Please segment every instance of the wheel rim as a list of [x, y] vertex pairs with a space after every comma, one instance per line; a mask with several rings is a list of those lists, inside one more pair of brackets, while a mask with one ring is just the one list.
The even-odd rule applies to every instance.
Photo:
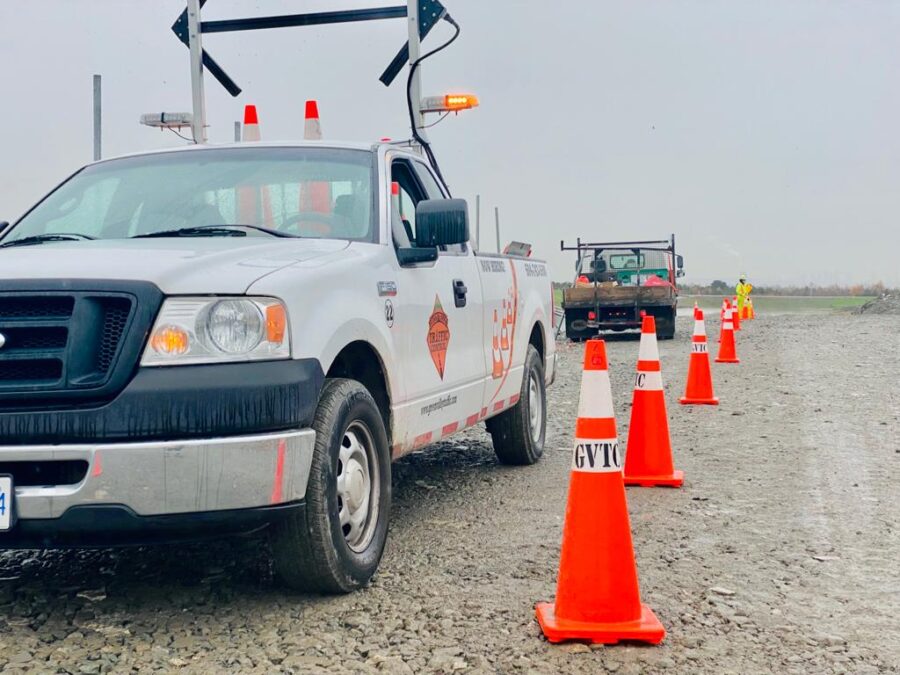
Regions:
[[536, 443], [540, 441], [542, 431], [543, 405], [543, 399], [541, 389], [535, 373], [532, 373], [529, 378], [529, 390], [528, 394], [529, 416], [529, 424], [532, 440]]
[[337, 502], [340, 525], [346, 542], [350, 549], [356, 552], [362, 552], [372, 540], [377, 523], [380, 492], [379, 471], [373, 438], [367, 427], [362, 422], [356, 421], [351, 424], [345, 432], [340, 447], [337, 469]]

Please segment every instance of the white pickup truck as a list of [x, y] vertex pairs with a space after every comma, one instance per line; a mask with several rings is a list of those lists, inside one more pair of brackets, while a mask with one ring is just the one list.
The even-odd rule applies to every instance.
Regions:
[[388, 533], [392, 460], [485, 421], [500, 462], [530, 465], [542, 455], [545, 431], [545, 390], [555, 372], [551, 278], [543, 261], [474, 252], [470, 243], [466, 202], [453, 199], [418, 153], [397, 145], [308, 142], [185, 148], [100, 161], [76, 172], [11, 226], [4, 223], [0, 241], [0, 549], [105, 546], [266, 531], [272, 536], [276, 570], [291, 588], [342, 593], [366, 584], [379, 562]]

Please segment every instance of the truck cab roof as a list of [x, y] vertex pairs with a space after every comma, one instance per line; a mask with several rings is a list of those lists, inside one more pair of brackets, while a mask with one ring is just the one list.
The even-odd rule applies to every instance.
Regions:
[[101, 159], [90, 164], [99, 164], [129, 158], [174, 153], [212, 152], [225, 149], [252, 149], [256, 150], [268, 148], [310, 148], [323, 149], [354, 150], [370, 152], [377, 152], [382, 149], [418, 156], [409, 146], [407, 141], [377, 141], [373, 142], [292, 140], [294, 141], [275, 141], [241, 142], [214, 145], [208, 144], [194, 144], [183, 146], [150, 150], [124, 154]]

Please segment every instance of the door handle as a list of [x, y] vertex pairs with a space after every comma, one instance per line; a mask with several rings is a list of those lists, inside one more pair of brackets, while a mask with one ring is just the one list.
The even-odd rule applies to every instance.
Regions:
[[455, 305], [458, 308], [465, 307], [467, 303], [467, 294], [468, 290], [463, 280], [455, 279], [453, 282], [453, 289]]

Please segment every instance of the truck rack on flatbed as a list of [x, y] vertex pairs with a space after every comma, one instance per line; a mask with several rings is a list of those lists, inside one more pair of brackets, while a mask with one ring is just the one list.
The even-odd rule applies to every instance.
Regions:
[[570, 340], [579, 341], [592, 337], [604, 330], [620, 331], [640, 328], [644, 314], [656, 317], [657, 333], [662, 340], [674, 337], [678, 295], [676, 278], [683, 275], [683, 258], [675, 253], [675, 238], [673, 233], [668, 240], [623, 241], [613, 242], [584, 242], [578, 237], [575, 246], [568, 246], [561, 240], [561, 251], [577, 251], [576, 276], [573, 286], [564, 290], [562, 307], [565, 313], [566, 333]]

